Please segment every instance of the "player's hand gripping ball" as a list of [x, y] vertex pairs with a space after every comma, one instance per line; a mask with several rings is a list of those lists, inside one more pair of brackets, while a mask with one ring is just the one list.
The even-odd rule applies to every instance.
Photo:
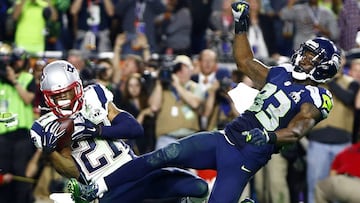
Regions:
[[72, 139], [71, 138], [74, 131], [74, 120], [70, 118], [64, 117], [66, 118], [60, 118], [56, 120], [59, 124], [60, 122], [60, 126], [58, 130], [60, 132], [63, 130], [65, 130], [65, 132], [62, 136], [58, 138], [56, 146], [56, 151], [60, 151], [65, 148], [67, 148], [71, 146]]

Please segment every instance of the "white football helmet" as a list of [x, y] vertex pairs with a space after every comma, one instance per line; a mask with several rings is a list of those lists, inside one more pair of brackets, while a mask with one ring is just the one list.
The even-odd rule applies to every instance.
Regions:
[[[67, 117], [72, 115], [77, 112], [82, 108], [83, 102], [83, 86], [77, 69], [73, 65], [66, 61], [62, 60], [58, 60], [47, 64], [43, 70], [40, 82], [40, 89], [44, 95], [46, 103], [52, 112], [59, 117]], [[72, 98], [68, 97], [58, 96], [67, 92], [71, 92]]]

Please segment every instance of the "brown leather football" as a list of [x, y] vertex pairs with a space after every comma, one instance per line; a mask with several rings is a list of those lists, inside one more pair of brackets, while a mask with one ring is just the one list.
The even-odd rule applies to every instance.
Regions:
[[61, 123], [60, 124], [59, 131], [63, 131], [61, 130], [65, 129], [65, 134], [60, 137], [57, 142], [56, 151], [60, 151], [59, 152], [63, 149], [71, 146], [71, 138], [74, 131], [74, 123], [73, 119], [66, 117], [62, 118], [57, 119], [57, 122]]

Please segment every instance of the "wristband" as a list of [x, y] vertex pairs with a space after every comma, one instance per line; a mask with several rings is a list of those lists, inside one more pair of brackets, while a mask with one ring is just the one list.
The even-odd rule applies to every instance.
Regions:
[[248, 31], [250, 23], [250, 20], [248, 16], [245, 17], [245, 18], [238, 20], [240, 21], [235, 21], [235, 33], [238, 34], [246, 33]]

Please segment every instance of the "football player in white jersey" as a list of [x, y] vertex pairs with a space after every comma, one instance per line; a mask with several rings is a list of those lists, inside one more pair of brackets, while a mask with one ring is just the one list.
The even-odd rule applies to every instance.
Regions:
[[[107, 188], [103, 178], [111, 174], [127, 163], [137, 158], [132, 149], [121, 139], [131, 139], [143, 135], [143, 129], [133, 116], [126, 112], [117, 108], [112, 101], [113, 97], [112, 93], [99, 84], [90, 85], [84, 88], [75, 67], [66, 61], [58, 60], [49, 64], [44, 68], [40, 84], [40, 88], [44, 95], [46, 103], [51, 111], [35, 121], [31, 129], [31, 136], [35, 146], [42, 149], [48, 156], [57, 171], [67, 178], [74, 178], [83, 183], [82, 187], [87, 187], [86, 184], [95, 183]], [[208, 189], [205, 181], [184, 170], [175, 168], [164, 168], [149, 173], [135, 181], [120, 185], [116, 188], [105, 193], [98, 201], [103, 202], [138, 202], [144, 199], [193, 196], [191, 197], [203, 197], [207, 195]], [[59, 138], [64, 135], [64, 131], [59, 132], [60, 123], [56, 119], [68, 117], [74, 120], [74, 132], [71, 138], [71, 147], [65, 147], [60, 150], [55, 150]], [[75, 195], [75, 202], [80, 202], [95, 199], [94, 194], [102, 194], [103, 190], [98, 192], [96, 187], [80, 188], [79, 184], [70, 184], [69, 190], [75, 194], [80, 190], [90, 190], [89, 194]]]

